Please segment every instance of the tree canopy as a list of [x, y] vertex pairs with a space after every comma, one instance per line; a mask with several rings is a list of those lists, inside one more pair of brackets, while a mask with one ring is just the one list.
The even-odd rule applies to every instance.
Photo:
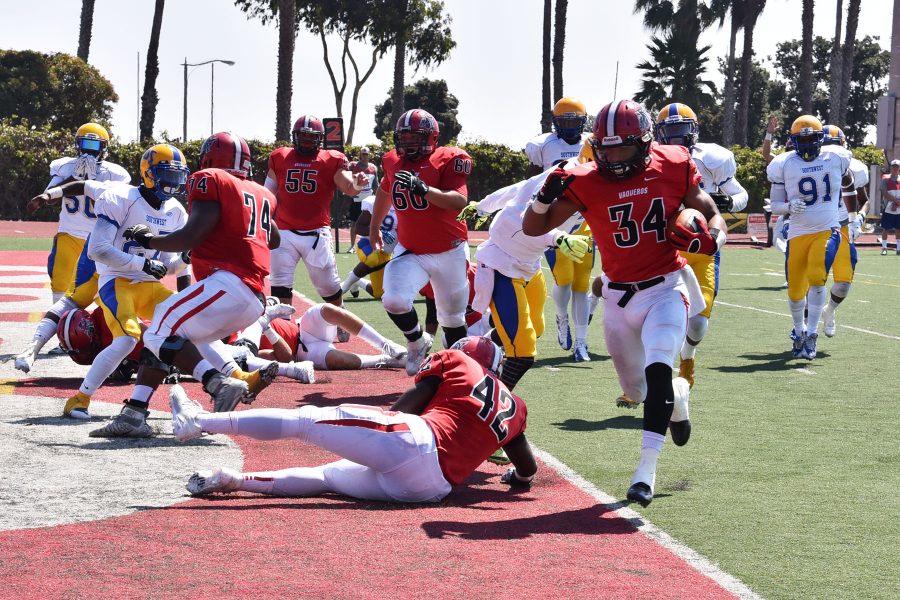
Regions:
[[[446, 144], [457, 136], [462, 128], [457, 118], [459, 100], [449, 91], [446, 81], [422, 79], [404, 87], [404, 101], [407, 109], [420, 108], [429, 112], [437, 119], [440, 129], [439, 144]], [[389, 122], [392, 111], [392, 95], [389, 89], [385, 103], [375, 106], [375, 124], [374, 132], [380, 139], [384, 139], [387, 134], [393, 132], [394, 124]]]

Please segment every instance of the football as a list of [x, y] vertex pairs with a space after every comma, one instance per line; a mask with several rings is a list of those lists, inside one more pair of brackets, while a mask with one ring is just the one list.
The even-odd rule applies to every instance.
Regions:
[[700, 211], [689, 208], [685, 208], [674, 215], [668, 220], [667, 227], [667, 238], [676, 225], [680, 224], [685, 228], [695, 233], [699, 233], [701, 230], [700, 222], [706, 225], [706, 219]]

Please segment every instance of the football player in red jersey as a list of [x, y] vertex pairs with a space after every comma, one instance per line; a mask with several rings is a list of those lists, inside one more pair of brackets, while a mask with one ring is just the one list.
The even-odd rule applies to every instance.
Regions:
[[501, 479], [512, 486], [528, 486], [538, 468], [524, 434], [527, 411], [524, 401], [510, 393], [496, 376], [503, 352], [486, 338], [463, 338], [453, 348], [433, 354], [422, 366], [412, 387], [387, 411], [377, 407], [346, 404], [334, 407], [304, 406], [298, 409], [255, 409], [225, 414], [207, 413], [178, 386], [171, 391], [172, 420], [176, 438], [183, 442], [200, 436], [204, 432], [244, 435], [263, 440], [294, 438], [320, 447], [345, 458], [325, 465], [254, 473], [241, 473], [225, 468], [192, 474], [186, 488], [194, 495], [240, 490], [282, 496], [310, 496], [334, 492], [361, 499], [403, 502], [438, 502], [447, 495], [453, 485], [460, 485], [496, 449], [503, 446], [514, 464]]
[[382, 303], [391, 318], [408, 340], [407, 373], [413, 376], [432, 345], [432, 336], [422, 331], [413, 301], [420, 289], [430, 280], [434, 289], [437, 317], [450, 345], [466, 335], [465, 316], [468, 294], [466, 263], [468, 256], [466, 223], [457, 221], [456, 216], [467, 204], [467, 178], [472, 168], [471, 158], [462, 149], [438, 145], [439, 127], [433, 116], [420, 108], [406, 111], [398, 120], [394, 132], [396, 148], [385, 155], [382, 162], [383, 179], [376, 195], [370, 227], [370, 243], [377, 251], [383, 247], [381, 224], [392, 202], [398, 219], [398, 243], [385, 270]]
[[368, 183], [368, 177], [364, 172], [350, 173], [346, 156], [342, 152], [322, 149], [325, 133], [323, 122], [315, 116], [308, 115], [297, 118], [292, 131], [293, 146], [275, 149], [269, 157], [269, 167], [265, 187], [278, 197], [278, 209], [274, 214], [275, 222], [281, 232], [281, 245], [272, 252], [271, 294], [287, 304], [292, 304], [292, 290], [296, 266], [301, 259], [306, 266], [311, 282], [324, 301], [342, 306], [341, 280], [338, 274], [333, 248], [330, 209], [336, 188], [348, 196], [356, 196]]
[[[170, 234], [154, 236], [140, 225], [130, 228], [128, 237], [145, 248], [172, 252], [192, 250], [192, 265], [197, 282], [157, 306], [151, 323], [143, 337], [145, 346], [165, 365], [175, 365], [183, 372], [192, 374], [212, 396], [216, 411], [232, 410], [239, 400], [248, 401], [277, 375], [277, 365], [273, 363], [263, 372], [232, 371], [230, 378], [221, 373], [230, 360], [230, 353], [216, 349], [222, 338], [253, 323], [264, 313], [265, 299], [262, 292], [265, 278], [269, 271], [269, 249], [279, 244], [278, 229], [271, 219], [277, 200], [266, 188], [248, 179], [251, 161], [247, 142], [233, 133], [221, 132], [209, 137], [200, 149], [199, 169], [188, 180], [188, 221], [183, 228]], [[131, 397], [104, 437], [127, 437], [131, 428], [138, 430], [145, 423], [150, 397], [165, 375], [165, 370], [154, 368], [139, 378]]]
[[[113, 336], [106, 322], [102, 309], [98, 307], [90, 312], [79, 308], [68, 310], [60, 317], [56, 333], [60, 346], [77, 365], [91, 365], [98, 354], [112, 343]], [[115, 381], [127, 381], [138, 367], [140, 357], [144, 347], [142, 341], [138, 341], [137, 345], [118, 366], [109, 379]]]
[[[646, 507], [652, 500], [657, 462], [668, 428], [676, 445], [684, 445], [690, 436], [688, 409], [689, 385], [683, 378], [672, 379], [673, 362], [684, 340], [687, 319], [706, 308], [699, 285], [678, 249], [713, 255], [724, 244], [726, 226], [712, 199], [699, 187], [700, 177], [686, 147], [653, 143], [652, 120], [644, 107], [628, 99], [606, 105], [597, 116], [591, 142], [595, 160], [568, 171], [558, 170], [551, 174], [525, 214], [522, 231], [529, 236], [544, 234], [580, 210], [591, 229], [602, 259], [603, 268], [604, 336], [623, 390], [630, 398], [644, 400], [643, 436], [641, 457], [626, 497]], [[701, 211], [710, 225], [695, 220], [696, 231], [678, 225], [667, 235], [667, 222], [683, 206]]]

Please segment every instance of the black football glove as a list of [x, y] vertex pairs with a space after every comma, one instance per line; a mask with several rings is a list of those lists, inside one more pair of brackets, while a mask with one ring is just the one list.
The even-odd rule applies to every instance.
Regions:
[[517, 473], [515, 467], [511, 466], [501, 477], [501, 482], [509, 485], [513, 488], [530, 488], [533, 479], [524, 480], [520, 478]]
[[400, 185], [407, 188], [415, 195], [424, 197], [429, 190], [429, 187], [419, 178], [408, 171], [398, 171], [395, 175], [395, 179]]
[[574, 181], [575, 176], [568, 173], [562, 168], [557, 168], [549, 174], [543, 186], [536, 196], [536, 201], [546, 204], [550, 204], [560, 196], [569, 186]]
[[189, 265], [191, 264], [192, 256], [192, 250], [188, 250], [186, 251], [181, 253], [181, 258], [183, 263]]
[[139, 224], [126, 229], [123, 235], [124, 239], [128, 241], [134, 241], [145, 248], [150, 249], [150, 240], [155, 237], [151, 230], [147, 225]]
[[709, 194], [720, 212], [731, 212], [733, 205], [733, 201], [730, 195], [721, 191], [716, 191]]
[[167, 273], [167, 266], [158, 260], [150, 259], [145, 259], [142, 271], [158, 279], [162, 279]]

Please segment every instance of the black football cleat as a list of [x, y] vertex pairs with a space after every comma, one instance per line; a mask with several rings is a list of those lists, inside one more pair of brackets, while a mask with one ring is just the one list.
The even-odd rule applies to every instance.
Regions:
[[638, 503], [643, 507], [647, 507], [651, 502], [653, 498], [653, 493], [649, 485], [643, 482], [636, 482], [630, 486], [627, 492], [627, 500]]
[[686, 445], [690, 438], [691, 430], [691, 423], [689, 419], [684, 421], [677, 422], [671, 421], [669, 423], [669, 429], [673, 443], [677, 446], [682, 446]]

